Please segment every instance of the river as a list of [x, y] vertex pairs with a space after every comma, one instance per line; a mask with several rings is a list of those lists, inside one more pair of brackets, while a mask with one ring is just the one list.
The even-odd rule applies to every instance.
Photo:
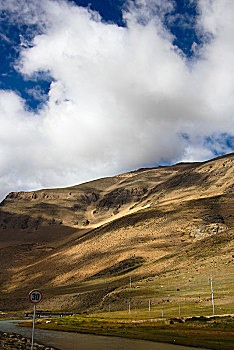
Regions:
[[[35, 329], [35, 341], [48, 345], [56, 347], [62, 350], [135, 350], [203, 350], [200, 348], [194, 348], [186, 346], [182, 346], [170, 344], [162, 343], [157, 343], [148, 341], [124, 338], [103, 336], [65, 332], [37, 329]], [[30, 338], [32, 332], [31, 328], [17, 326], [17, 321], [0, 321], [0, 331], [7, 332], [13, 332]]]

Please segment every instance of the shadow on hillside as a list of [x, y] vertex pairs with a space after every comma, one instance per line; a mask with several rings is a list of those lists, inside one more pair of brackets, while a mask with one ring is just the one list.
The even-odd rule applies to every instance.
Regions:
[[41, 243], [41, 241], [45, 242], [58, 241], [64, 236], [68, 236], [78, 230], [76, 228], [64, 225], [60, 219], [54, 219], [52, 215], [52, 219], [47, 219], [40, 216], [34, 217], [30, 215], [22, 214], [11, 213], [2, 209], [0, 211], [0, 227], [1, 243], [5, 241], [10, 242], [15, 241], [21, 243], [25, 243], [34, 242]]
[[0, 235], [1, 239], [0, 250], [0, 263], [1, 267], [0, 278], [0, 284], [10, 279], [14, 274], [16, 269], [20, 269], [25, 267], [32, 262], [34, 262], [50, 253], [53, 248], [69, 240], [72, 235], [77, 231], [75, 228], [69, 227], [62, 224], [47, 224], [41, 217], [33, 218], [28, 215], [14, 214], [0, 210]]
[[177, 174], [166, 180], [153, 188], [150, 192], [150, 194], [159, 192], [163, 190], [174, 190], [172, 191], [179, 190], [184, 190], [191, 187], [195, 186], [199, 189], [200, 187], [205, 188], [209, 186], [210, 184], [210, 175], [207, 175], [199, 173], [188, 171], [186, 172]]

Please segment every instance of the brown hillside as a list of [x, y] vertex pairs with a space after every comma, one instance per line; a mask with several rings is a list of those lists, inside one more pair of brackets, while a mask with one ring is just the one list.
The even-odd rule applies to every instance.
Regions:
[[[0, 205], [0, 227], [1, 243], [0, 247], [1, 277], [1, 309], [28, 308], [27, 294], [33, 288], [41, 288], [45, 295], [41, 308], [84, 310], [96, 308], [103, 309], [110, 303], [114, 309], [124, 308], [127, 300], [131, 300], [136, 307], [144, 304], [144, 300], [150, 297], [156, 305], [164, 300], [175, 303], [181, 300], [188, 304], [196, 300], [209, 304], [210, 292], [206, 285], [211, 272], [217, 280], [217, 301], [225, 311], [233, 312], [231, 284], [233, 276], [233, 208], [232, 195], [233, 191], [234, 153], [204, 163], [183, 163], [172, 166], [139, 170], [109, 178], [105, 178], [68, 188], [14, 193], [10, 193]], [[200, 289], [194, 289], [193, 295], [186, 290], [197, 280], [203, 281]], [[133, 281], [131, 289], [129, 283], [130, 275]], [[218, 288], [218, 282], [222, 284], [222, 290]], [[173, 291], [168, 294], [173, 285]]]

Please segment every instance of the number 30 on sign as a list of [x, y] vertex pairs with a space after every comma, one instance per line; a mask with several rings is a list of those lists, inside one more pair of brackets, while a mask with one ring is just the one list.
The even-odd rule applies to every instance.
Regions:
[[42, 300], [43, 296], [42, 292], [39, 290], [32, 290], [29, 294], [29, 298], [30, 302], [34, 304], [38, 304]]

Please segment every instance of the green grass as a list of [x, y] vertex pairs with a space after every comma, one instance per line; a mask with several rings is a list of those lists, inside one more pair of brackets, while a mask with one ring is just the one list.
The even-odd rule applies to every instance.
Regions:
[[[146, 312], [142, 310], [137, 314], [131, 313], [131, 318], [127, 317], [127, 313], [113, 313], [93, 315], [84, 317], [78, 316], [48, 319], [51, 322], [47, 324], [45, 319], [37, 320], [36, 327], [46, 329], [84, 333], [89, 333], [97, 335], [107, 335], [140, 339], [161, 342], [173, 343], [182, 345], [202, 347], [218, 350], [226, 350], [233, 349], [234, 335], [233, 330], [233, 317], [214, 317], [208, 318], [202, 317], [198, 317], [187, 319], [174, 318], [168, 319], [153, 319], [149, 320], [145, 319], [141, 321], [138, 319]], [[29, 326], [28, 321], [24, 325]]]

